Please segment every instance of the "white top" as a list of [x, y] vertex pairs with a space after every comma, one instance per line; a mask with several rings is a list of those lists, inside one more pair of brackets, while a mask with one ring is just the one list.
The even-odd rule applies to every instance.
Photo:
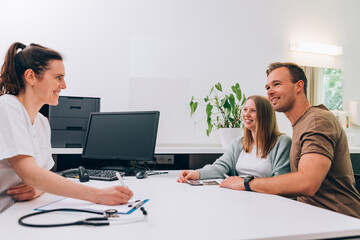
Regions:
[[270, 161], [268, 158], [261, 158], [257, 156], [256, 155], [256, 146], [254, 145], [251, 152], [247, 153], [243, 149], [241, 152], [238, 159], [236, 166], [236, 170], [239, 176], [250, 175], [254, 176], [255, 177], [271, 177], [271, 173], [272, 169]]
[[19, 155], [26, 155], [34, 157], [35, 160], [38, 165], [47, 169], [50, 169], [54, 164], [51, 153], [50, 132], [50, 127], [47, 119], [39, 113], [35, 119], [34, 124], [32, 124], [26, 110], [14, 95], [4, 95], [0, 97], [0, 212], [1, 212], [13, 204], [14, 200], [9, 196], [6, 193], [9, 187], [17, 185], [22, 182], [9, 163], [7, 159]]

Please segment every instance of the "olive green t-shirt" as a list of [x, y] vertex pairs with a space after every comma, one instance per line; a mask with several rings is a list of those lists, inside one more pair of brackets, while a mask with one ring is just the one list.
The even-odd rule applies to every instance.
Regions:
[[348, 215], [360, 218], [360, 195], [355, 188], [355, 183], [346, 134], [339, 122], [331, 112], [323, 105], [310, 107], [293, 125], [293, 133], [292, 144], [290, 154], [290, 161], [292, 173], [298, 171], [298, 167], [301, 156], [311, 153], [321, 154], [329, 158], [332, 163], [329, 171], [319, 189], [314, 196], [310, 197], [304, 196], [299, 196], [298, 201], [307, 203]]

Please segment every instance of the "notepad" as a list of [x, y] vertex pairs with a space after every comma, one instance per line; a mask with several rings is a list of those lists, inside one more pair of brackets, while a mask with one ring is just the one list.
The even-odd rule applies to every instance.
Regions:
[[109, 209], [115, 209], [117, 210], [117, 214], [130, 214], [138, 209], [143, 205], [149, 201], [149, 199], [142, 200], [138, 199], [136, 200], [132, 203], [121, 205], [112, 206], [96, 204], [88, 201], [81, 200], [70, 198], [63, 198], [58, 200], [44, 205], [34, 209], [34, 210], [38, 211], [42, 211], [63, 208], [80, 209], [84, 210], [88, 210], [101, 213]]

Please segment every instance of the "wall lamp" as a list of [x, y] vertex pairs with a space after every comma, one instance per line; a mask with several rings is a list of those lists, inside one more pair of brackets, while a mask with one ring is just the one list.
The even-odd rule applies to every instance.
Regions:
[[338, 56], [342, 54], [343, 52], [342, 46], [330, 45], [326, 44], [322, 44], [307, 42], [297, 41], [294, 41], [290, 42], [290, 50], [293, 51], [297, 51], [311, 53], [322, 54]]

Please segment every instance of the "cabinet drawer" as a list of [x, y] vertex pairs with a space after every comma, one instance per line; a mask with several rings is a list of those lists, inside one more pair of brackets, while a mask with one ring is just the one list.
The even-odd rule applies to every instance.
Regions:
[[88, 118], [91, 111], [92, 112], [99, 112], [100, 110], [100, 98], [77, 97], [60, 96], [59, 99], [59, 104], [56, 106], [50, 106], [49, 109], [49, 118], [56, 117], [84, 117]]
[[52, 130], [67, 130], [82, 131], [86, 131], [88, 123], [89, 118], [71, 118], [57, 117], [53, 117], [51, 118], [50, 119], [50, 125]]
[[86, 131], [82, 131], [62, 130], [52, 130], [51, 133], [51, 143], [53, 148], [82, 148], [84, 142]]

